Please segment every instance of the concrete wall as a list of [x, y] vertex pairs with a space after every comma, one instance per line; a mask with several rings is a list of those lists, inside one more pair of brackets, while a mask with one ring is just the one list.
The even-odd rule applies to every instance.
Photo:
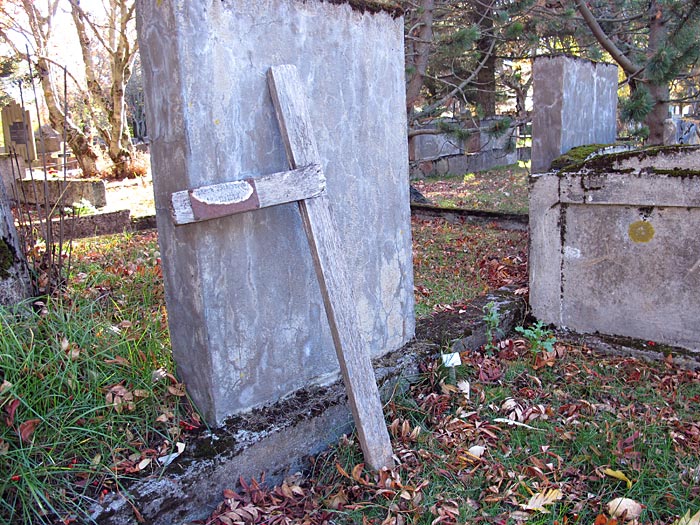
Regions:
[[43, 205], [47, 202], [52, 206], [58, 204], [65, 206], [70, 206], [83, 200], [88, 201], [93, 207], [100, 208], [106, 206], [106, 186], [104, 181], [99, 179], [69, 179], [65, 181], [61, 178], [52, 177], [45, 180], [43, 172], [35, 172], [34, 178], [26, 178], [16, 181], [18, 188], [20, 202], [27, 204], [36, 204]]
[[2, 181], [7, 197], [10, 202], [14, 204], [17, 190], [16, 179], [20, 177], [20, 173], [24, 174], [24, 161], [21, 157], [8, 154], [0, 154], [0, 178]]
[[616, 137], [617, 85], [618, 80], [617, 65], [597, 63], [565, 56], [552, 57], [537, 57], [533, 69], [534, 80], [532, 130], [532, 173], [542, 173], [548, 170], [553, 159], [577, 146], [591, 144], [606, 144], [614, 142]]
[[446, 156], [463, 154], [468, 148], [467, 141], [461, 140], [449, 134], [442, 133], [440, 134], [429, 134], [413, 136], [410, 140], [410, 147], [413, 151], [412, 157], [418, 161], [439, 159]]
[[217, 424], [231, 414], [278, 399], [307, 384], [326, 382], [338, 375], [338, 366], [297, 205], [284, 205], [207, 222], [174, 227], [169, 212], [170, 195], [175, 191], [285, 170], [288, 165], [265, 79], [270, 65], [295, 64], [307, 90], [311, 118], [328, 182], [327, 190], [353, 278], [361, 331], [374, 357], [402, 346], [414, 333], [413, 296], [404, 87], [403, 21], [385, 12], [366, 13], [344, 4], [296, 0], [227, 1], [141, 0], [137, 4], [137, 24], [144, 70], [155, 196], [172, 344], [179, 372], [209, 423]]
[[431, 177], [449, 175], [458, 175], [490, 169], [497, 166], [503, 166], [516, 163], [519, 159], [519, 154], [516, 149], [508, 150], [491, 149], [477, 153], [445, 156], [438, 159], [410, 162], [410, 173], [411, 179], [421, 179], [427, 177]]
[[545, 174], [533, 177], [530, 201], [530, 301], [534, 315], [546, 322], [588, 333], [598, 332], [631, 337], [684, 347], [700, 354], [700, 253], [697, 237], [700, 218], [700, 148], [677, 148], [663, 151], [635, 152], [606, 156], [608, 163], [602, 157], [593, 160], [597, 168], [576, 173]]

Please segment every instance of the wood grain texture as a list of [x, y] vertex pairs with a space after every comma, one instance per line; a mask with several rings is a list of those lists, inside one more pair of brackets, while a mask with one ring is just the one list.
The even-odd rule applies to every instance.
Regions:
[[178, 225], [213, 219], [266, 207], [312, 198], [322, 194], [325, 190], [325, 177], [318, 162], [301, 168], [267, 175], [255, 178], [204, 186], [195, 189], [176, 192], [171, 195], [171, 210], [174, 223]]
[[[299, 201], [300, 212], [311, 250], [337, 355], [366, 463], [372, 470], [394, 465], [391, 445], [383, 414], [383, 410], [369, 354], [360, 335], [356, 307], [346, 261], [342, 254], [349, 248], [341, 243], [334, 224], [327, 195], [323, 195], [315, 198]], [[284, 65], [271, 68], [268, 73], [268, 81], [280, 128], [291, 168], [312, 164], [321, 164], [309, 117], [305, 94], [294, 66]]]

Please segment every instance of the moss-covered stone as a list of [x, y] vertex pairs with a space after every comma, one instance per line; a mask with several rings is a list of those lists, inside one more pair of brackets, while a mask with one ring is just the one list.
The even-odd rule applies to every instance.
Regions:
[[11, 245], [7, 242], [5, 238], [0, 238], [0, 278], [5, 279], [10, 276], [9, 270], [16, 261], [15, 253]]
[[349, 4], [354, 9], [364, 12], [369, 12], [373, 13], [382, 12], [386, 12], [390, 14], [394, 17], [398, 17], [403, 16], [404, 11], [399, 2], [391, 0], [321, 0], [335, 4]]
[[591, 155], [609, 146], [609, 144], [590, 144], [592, 145], [587, 145], [575, 147], [553, 160], [551, 166], [551, 170], [557, 171], [562, 170], [574, 164], [579, 164], [583, 162]]
[[[631, 159], [645, 160], [663, 155], [681, 154], [697, 149], [697, 146], [681, 145], [672, 145], [668, 146], [656, 146], [598, 155], [586, 160], [587, 154], [582, 161], [574, 162], [559, 168], [561, 175], [581, 172], [594, 173], [634, 173], [635, 169], [616, 167], [626, 160]], [[660, 174], [684, 177], [695, 176], [700, 174], [697, 170], [679, 169], [668, 170], [650, 166], [643, 169], [646, 174], [650, 172]], [[607, 146], [592, 145], [598, 147], [592, 151], [588, 150], [589, 155]], [[576, 156], [583, 156], [585, 149]], [[561, 157], [566, 157], [570, 152]], [[587, 145], [581, 148], [589, 148]]]

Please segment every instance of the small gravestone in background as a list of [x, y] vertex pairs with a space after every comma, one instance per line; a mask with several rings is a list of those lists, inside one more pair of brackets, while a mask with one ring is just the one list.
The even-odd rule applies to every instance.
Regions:
[[6, 152], [15, 153], [23, 159], [28, 164], [36, 159], [36, 150], [29, 112], [28, 110], [23, 110], [21, 106], [15, 102], [13, 102], [2, 109], [2, 121]]
[[286, 204], [197, 223], [176, 225], [171, 214], [171, 195], [205, 186], [249, 179], [288, 169], [288, 161], [266, 81], [267, 70], [279, 64], [296, 64], [309, 106], [309, 117], [327, 180], [327, 193], [346, 262], [351, 271], [351, 285], [357, 309], [359, 334], [375, 358], [400, 347], [412, 337], [414, 329], [413, 295], [404, 96], [403, 26], [398, 10], [388, 11], [373, 2], [334, 3], [296, 0], [242, 1], [140, 0], [137, 4], [137, 20], [144, 73], [157, 216], [172, 345], [178, 370], [195, 402], [210, 424], [219, 425], [229, 416], [277, 400], [306, 385], [327, 383], [338, 377], [339, 367], [297, 204]]
[[616, 141], [616, 124], [618, 69], [615, 65], [594, 62], [566, 56], [539, 57], [535, 60], [533, 68], [532, 167], [532, 173], [542, 173], [548, 171], [553, 160], [574, 147], [591, 144], [610, 144]]

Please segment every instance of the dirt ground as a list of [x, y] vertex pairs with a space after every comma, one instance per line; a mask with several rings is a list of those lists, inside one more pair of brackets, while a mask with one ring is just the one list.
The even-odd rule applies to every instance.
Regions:
[[128, 179], [113, 181], [107, 181], [106, 186], [106, 190], [107, 206], [101, 209], [102, 212], [108, 212], [129, 209], [132, 217], [143, 217], [155, 214], [155, 207], [152, 180], [149, 173], [146, 176], [133, 179]]

